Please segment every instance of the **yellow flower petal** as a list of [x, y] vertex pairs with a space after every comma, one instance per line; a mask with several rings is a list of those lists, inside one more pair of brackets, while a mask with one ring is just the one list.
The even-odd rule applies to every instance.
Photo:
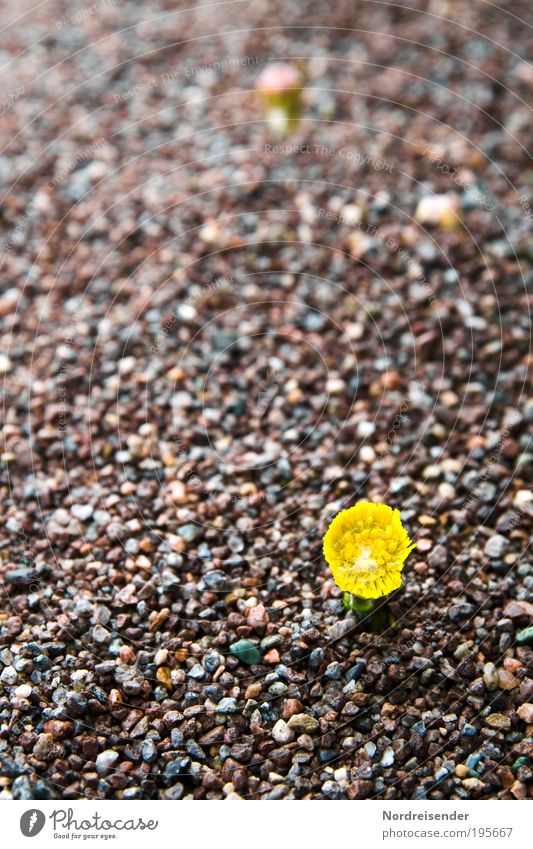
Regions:
[[399, 587], [402, 582], [401, 573], [405, 559], [414, 547], [401, 522], [400, 512], [386, 505], [367, 502], [359, 502], [351, 508], [341, 511], [332, 521], [324, 537], [323, 546], [324, 556], [330, 567], [334, 580], [341, 590], [366, 599], [375, 599], [388, 594]]

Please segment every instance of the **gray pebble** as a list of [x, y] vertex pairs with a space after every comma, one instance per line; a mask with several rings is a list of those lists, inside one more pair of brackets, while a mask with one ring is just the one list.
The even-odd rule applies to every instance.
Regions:
[[141, 748], [141, 755], [143, 760], [148, 763], [154, 763], [157, 759], [157, 749], [153, 741], [149, 739], [143, 741]]
[[204, 533], [201, 527], [192, 523], [181, 526], [178, 530], [178, 534], [187, 542], [192, 543]]
[[205, 678], [206, 673], [204, 667], [200, 663], [196, 663], [187, 673], [188, 677], [192, 678], [195, 680], [201, 680]]
[[487, 542], [484, 549], [485, 555], [491, 559], [500, 559], [509, 547], [509, 542], [505, 537], [499, 534], [494, 534]]
[[96, 759], [96, 770], [99, 775], [106, 775], [113, 767], [119, 757], [119, 753], [113, 750], [105, 750], [98, 755]]
[[216, 712], [228, 714], [229, 713], [234, 713], [238, 712], [237, 701], [235, 698], [228, 697], [223, 699], [216, 705]]
[[475, 610], [474, 606], [469, 603], [463, 602], [452, 605], [448, 610], [448, 615], [451, 621], [455, 622], [468, 619], [472, 616]]

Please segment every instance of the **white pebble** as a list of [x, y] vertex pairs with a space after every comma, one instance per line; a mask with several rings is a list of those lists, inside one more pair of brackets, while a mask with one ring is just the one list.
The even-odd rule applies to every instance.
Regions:
[[12, 369], [12, 365], [11, 361], [8, 356], [4, 354], [0, 354], [0, 373], [4, 374], [8, 372]]
[[16, 682], [17, 678], [17, 673], [13, 666], [6, 666], [0, 675], [0, 679], [3, 683], [8, 685], [12, 685]]
[[528, 490], [519, 490], [516, 494], [513, 502], [515, 507], [519, 508], [519, 509], [523, 508], [533, 500], [533, 493]]
[[376, 458], [376, 455], [374, 450], [371, 446], [363, 445], [359, 453], [360, 458], [365, 464], [369, 464], [373, 463]]
[[293, 731], [289, 728], [287, 724], [283, 719], [279, 719], [275, 724], [272, 729], [272, 736], [275, 741], [279, 743], [286, 743], [293, 739], [294, 735]]
[[391, 766], [394, 762], [394, 751], [392, 747], [387, 747], [384, 751], [381, 760], [381, 764], [385, 767]]
[[357, 426], [357, 435], [363, 438], [370, 437], [375, 431], [375, 426], [373, 422], [367, 421], [360, 421]]
[[334, 395], [340, 394], [345, 391], [346, 384], [342, 379], [338, 378], [330, 378], [327, 383], [326, 389], [328, 393]]
[[71, 508], [71, 512], [73, 516], [81, 521], [87, 521], [92, 516], [93, 512], [93, 507], [88, 504], [74, 504]]
[[457, 196], [450, 193], [438, 195], [430, 195], [424, 196], [419, 202], [415, 214], [415, 218], [418, 223], [439, 226], [445, 229], [454, 229], [459, 226], [460, 221], [459, 216], [460, 208]]

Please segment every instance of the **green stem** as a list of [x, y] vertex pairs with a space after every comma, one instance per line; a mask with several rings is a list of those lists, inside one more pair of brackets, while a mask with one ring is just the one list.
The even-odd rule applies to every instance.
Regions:
[[375, 609], [376, 603], [376, 599], [365, 599], [347, 592], [346, 591], [343, 595], [344, 604], [347, 610], [359, 614], [365, 614], [370, 613]]

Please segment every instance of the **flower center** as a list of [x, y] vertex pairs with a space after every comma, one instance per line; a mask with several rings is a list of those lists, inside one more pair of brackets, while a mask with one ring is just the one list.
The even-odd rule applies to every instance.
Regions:
[[355, 571], [360, 572], [372, 573], [376, 571], [378, 566], [377, 562], [371, 556], [371, 548], [361, 548], [357, 556], [352, 563], [352, 567]]

